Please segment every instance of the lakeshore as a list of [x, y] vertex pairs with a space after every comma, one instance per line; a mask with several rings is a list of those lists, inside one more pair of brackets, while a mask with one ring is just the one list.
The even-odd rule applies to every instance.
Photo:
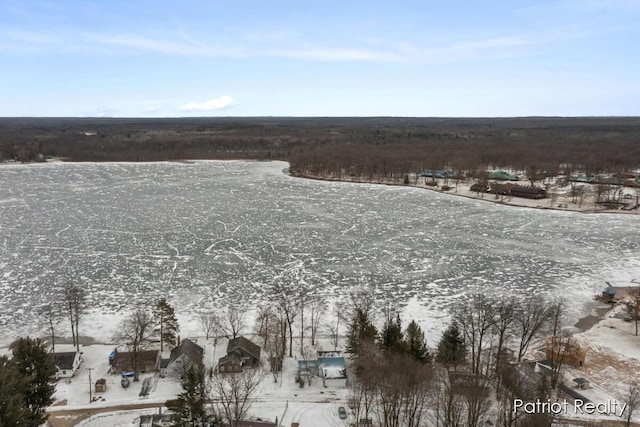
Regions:
[[[350, 177], [321, 176], [305, 174], [289, 174], [294, 177], [314, 180], [382, 185], [419, 188], [466, 198], [517, 207], [584, 213], [597, 213], [620, 214], [640, 215], [640, 209], [629, 210], [613, 209], [608, 209], [597, 206], [595, 202], [596, 197], [594, 185], [589, 184], [587, 194], [581, 201], [572, 197], [570, 185], [564, 186], [559, 185], [551, 186], [550, 197], [542, 199], [531, 199], [485, 193], [480, 193], [470, 190], [472, 183], [465, 181], [458, 183], [452, 180], [437, 179], [433, 180], [422, 177], [413, 176], [407, 185], [401, 180], [367, 180]], [[624, 194], [636, 199], [640, 193], [640, 189], [628, 188]]]

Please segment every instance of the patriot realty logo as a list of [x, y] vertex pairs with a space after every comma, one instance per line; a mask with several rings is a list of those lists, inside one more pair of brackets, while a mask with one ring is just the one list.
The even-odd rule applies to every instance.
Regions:
[[513, 413], [540, 414], [567, 414], [571, 413], [576, 414], [595, 414], [608, 415], [613, 414], [622, 417], [627, 407], [627, 403], [621, 403], [612, 398], [605, 401], [596, 403], [583, 401], [577, 398], [572, 404], [566, 400], [551, 402], [548, 398], [546, 402], [539, 400], [531, 402], [526, 402], [520, 399], [514, 399]]

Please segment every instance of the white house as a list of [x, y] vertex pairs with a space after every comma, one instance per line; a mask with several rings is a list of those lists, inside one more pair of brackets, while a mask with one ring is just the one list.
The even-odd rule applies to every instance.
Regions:
[[182, 343], [173, 349], [169, 359], [162, 359], [160, 372], [162, 377], [169, 376], [180, 378], [190, 367], [198, 367], [203, 366], [203, 359], [204, 349], [189, 339], [185, 339]]
[[57, 372], [56, 374], [57, 378], [71, 378], [75, 373], [80, 365], [82, 361], [82, 353], [77, 351], [73, 352], [66, 352], [54, 353], [55, 363], [57, 368]]

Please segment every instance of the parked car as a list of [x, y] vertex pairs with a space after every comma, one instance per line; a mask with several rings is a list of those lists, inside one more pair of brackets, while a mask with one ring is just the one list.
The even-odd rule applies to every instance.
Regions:
[[338, 412], [340, 419], [346, 419], [347, 417], [347, 413], [345, 408], [341, 406], [341, 407], [338, 408]]

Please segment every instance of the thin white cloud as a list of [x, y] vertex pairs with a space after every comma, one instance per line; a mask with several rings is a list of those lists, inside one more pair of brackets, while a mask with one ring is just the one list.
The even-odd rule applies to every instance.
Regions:
[[181, 112], [213, 111], [222, 110], [230, 107], [235, 104], [235, 100], [230, 96], [222, 96], [216, 99], [212, 99], [199, 103], [195, 102], [191, 102], [181, 106], [179, 106], [177, 110]]
[[202, 57], [243, 58], [263, 57], [296, 59], [306, 61], [329, 62], [412, 63], [428, 63], [473, 60], [478, 58], [508, 55], [522, 55], [524, 46], [545, 44], [575, 36], [575, 34], [549, 33], [512, 34], [500, 37], [459, 40], [455, 42], [426, 43], [380, 40], [351, 40], [330, 45], [323, 43], [301, 43], [282, 35], [273, 40], [264, 41], [254, 34], [250, 40], [238, 40], [196, 41], [185, 36], [170, 38], [160, 38], [135, 34], [114, 34], [82, 33], [74, 37], [68, 36], [62, 39], [43, 34], [24, 32], [11, 32], [4, 40], [0, 32], [0, 49], [6, 50], [10, 48], [47, 49], [54, 47], [60, 51], [83, 52], [90, 54], [110, 53], [114, 54], [135, 52], [155, 54]]

